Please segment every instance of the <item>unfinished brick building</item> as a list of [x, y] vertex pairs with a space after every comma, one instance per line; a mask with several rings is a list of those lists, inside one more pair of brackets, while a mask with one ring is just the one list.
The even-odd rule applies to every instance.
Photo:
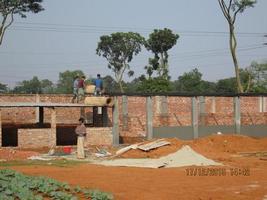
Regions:
[[[264, 96], [248, 96], [234, 97], [212, 96], [202, 97], [166, 96], [122, 96], [114, 97], [116, 100], [115, 107], [103, 107], [100, 113], [98, 107], [76, 106], [69, 106], [72, 96], [70, 95], [22, 95], [2, 94], [0, 97], [0, 134], [1, 146], [15, 146], [29, 148], [56, 145], [76, 145], [76, 138], [74, 129], [80, 116], [85, 116], [89, 135], [85, 144], [104, 145], [118, 144], [120, 142], [129, 143], [152, 137], [178, 137], [182, 139], [190, 139], [203, 136], [220, 131], [224, 133], [238, 133], [259, 137], [267, 135], [267, 98]], [[13, 107], [3, 106], [8, 104], [17, 105]], [[23, 103], [28, 103], [26, 107]], [[34, 106], [29, 106], [31, 102]]]

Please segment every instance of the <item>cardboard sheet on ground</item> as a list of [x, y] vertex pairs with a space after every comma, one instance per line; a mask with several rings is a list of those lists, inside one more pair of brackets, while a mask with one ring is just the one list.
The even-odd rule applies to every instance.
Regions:
[[200, 154], [194, 151], [190, 146], [186, 145], [180, 149], [176, 152], [160, 158], [156, 159], [116, 159], [110, 160], [96, 161], [95, 164], [98, 164], [108, 166], [120, 166], [137, 167], [141, 167], [156, 168], [165, 167], [167, 168], [174, 167], [193, 166], [191, 165], [200, 166], [219, 165], [223, 165], [220, 163], [218, 163], [212, 160], [207, 158]]

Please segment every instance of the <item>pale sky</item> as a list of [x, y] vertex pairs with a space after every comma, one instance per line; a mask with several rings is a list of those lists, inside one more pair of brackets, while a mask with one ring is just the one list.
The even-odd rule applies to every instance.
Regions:
[[[44, 0], [43, 5], [45, 10], [37, 14], [29, 14], [25, 20], [17, 16], [14, 23], [6, 33], [3, 43], [0, 47], [0, 82], [12, 87], [19, 81], [31, 79], [34, 75], [42, 79], [49, 79], [55, 83], [58, 79], [59, 72], [78, 69], [84, 71], [87, 76], [95, 77], [98, 72], [103, 76], [108, 75], [114, 76], [107, 66], [107, 61], [102, 57], [97, 56], [95, 52], [100, 36], [110, 34], [114, 32], [126, 32], [131, 31], [138, 32], [147, 39], [149, 34], [155, 29], [169, 28], [181, 36], [175, 47], [169, 51], [169, 67], [172, 80], [176, 80], [182, 74], [196, 68], [202, 73], [204, 80], [213, 81], [234, 76], [234, 69], [229, 51], [228, 38], [228, 25], [221, 11], [217, 0], [167, 0], [163, 1], [155, 0], [64, 0]], [[262, 45], [267, 42], [267, 25], [267, 0], [259, 0], [254, 8], [250, 8], [237, 17], [236, 26], [238, 45], [238, 55], [240, 67], [248, 67], [252, 61], [262, 62], [267, 61], [267, 45]], [[148, 58], [154, 56], [144, 48], [141, 53], [135, 57], [130, 64], [135, 73], [135, 77], [145, 73], [144, 67], [148, 62]], [[125, 80], [130, 81], [134, 78], [129, 79], [125, 73]]]

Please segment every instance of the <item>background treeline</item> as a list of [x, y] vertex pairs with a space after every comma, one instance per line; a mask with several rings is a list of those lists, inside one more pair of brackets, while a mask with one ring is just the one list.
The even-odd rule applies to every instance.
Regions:
[[[122, 81], [122, 86], [125, 92], [130, 93], [135, 93], [142, 92], [142, 93], [159, 92], [203, 93], [236, 93], [237, 91], [235, 77], [231, 77], [212, 82], [203, 80], [201, 72], [196, 68], [181, 75], [175, 80], [166, 79], [159, 77], [149, 77], [146, 73], [128, 82]], [[47, 79], [41, 80], [36, 76], [29, 80], [25, 80], [18, 82], [14, 88], [10, 88], [6, 85], [0, 82], [0, 93], [26, 93], [28, 94], [45, 93], [71, 94], [72, 92], [73, 79], [75, 75], [83, 75], [88, 76], [86, 80], [87, 84], [92, 84], [94, 78], [80, 70], [76, 70], [74, 71], [66, 71], [59, 74], [59, 80], [55, 83]], [[250, 92], [259, 93], [263, 93], [267, 92], [267, 62], [261, 63], [253, 62], [250, 66], [240, 71], [242, 84]], [[114, 79], [110, 75], [103, 77], [104, 82], [105, 92], [111, 93], [116, 92], [120, 92], [120, 86]]]

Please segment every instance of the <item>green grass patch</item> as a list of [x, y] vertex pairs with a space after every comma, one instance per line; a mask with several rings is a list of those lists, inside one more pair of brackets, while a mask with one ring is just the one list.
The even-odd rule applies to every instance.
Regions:
[[84, 199], [101, 200], [113, 200], [113, 195], [109, 193], [103, 192], [99, 190], [93, 189], [81, 188], [78, 186], [72, 187], [65, 182], [60, 182], [54, 179], [42, 176], [28, 176], [10, 169], [4, 169], [0, 171], [0, 199], [11, 200], [21, 199], [22, 200], [41, 200], [45, 198], [47, 199], [60, 200], [77, 200], [80, 196]]
[[0, 162], [0, 167], [4, 167], [19, 166], [36, 166], [34, 165], [49, 166], [66, 167], [70, 167], [80, 165], [78, 164], [88, 163], [88, 161], [84, 161], [68, 160], [53, 160], [49, 161], [33, 160], [18, 160], [14, 161], [10, 161]]

